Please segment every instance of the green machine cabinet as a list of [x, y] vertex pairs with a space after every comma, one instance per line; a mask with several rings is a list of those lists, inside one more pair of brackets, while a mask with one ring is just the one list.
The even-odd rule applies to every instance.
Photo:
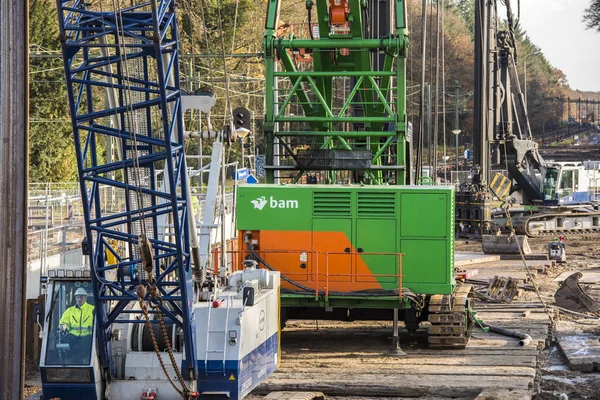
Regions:
[[[401, 286], [417, 295], [452, 294], [454, 287], [454, 188], [439, 186], [373, 186], [345, 185], [244, 185], [237, 189], [237, 221], [240, 238], [251, 234], [259, 252], [265, 249], [279, 249], [281, 254], [267, 251], [261, 253], [271, 267], [281, 271], [284, 275], [301, 286], [286, 285], [288, 289], [281, 296], [302, 296], [318, 298], [327, 293], [328, 297], [346, 297], [367, 292], [385, 294], [399, 289], [398, 253], [402, 253], [401, 268]], [[325, 286], [325, 264], [329, 275]], [[240, 245], [243, 250], [247, 244], [241, 238]], [[381, 301], [390, 299], [381, 295]], [[310, 288], [310, 292], [299, 287]], [[303, 255], [305, 262], [298, 259]]]

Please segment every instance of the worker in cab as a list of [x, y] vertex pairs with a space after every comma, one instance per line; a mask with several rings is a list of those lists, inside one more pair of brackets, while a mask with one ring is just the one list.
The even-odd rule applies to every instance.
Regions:
[[76, 290], [75, 295], [76, 304], [66, 309], [61, 318], [59, 324], [60, 331], [67, 334], [67, 341], [70, 345], [69, 356], [69, 362], [75, 364], [88, 364], [90, 358], [94, 319], [94, 306], [87, 302], [87, 290], [81, 287]]

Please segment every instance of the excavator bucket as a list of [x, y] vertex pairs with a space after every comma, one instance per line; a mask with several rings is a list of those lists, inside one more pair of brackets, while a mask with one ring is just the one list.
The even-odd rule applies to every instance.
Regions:
[[555, 294], [555, 302], [556, 306], [577, 312], [589, 312], [596, 313], [600, 311], [600, 306], [587, 294], [583, 290], [579, 284], [579, 280], [582, 276], [581, 272], [576, 272], [568, 277], [560, 283], [560, 287]]
[[482, 235], [482, 249], [485, 254], [520, 254], [521, 252], [525, 255], [530, 255], [532, 252], [527, 240], [527, 236], [523, 235]]

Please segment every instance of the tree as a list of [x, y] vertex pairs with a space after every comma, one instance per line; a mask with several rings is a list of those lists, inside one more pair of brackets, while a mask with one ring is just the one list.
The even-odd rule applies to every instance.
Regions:
[[[77, 172], [69, 116], [69, 112], [62, 59], [52, 58], [32, 58], [30, 69], [30, 178], [31, 182], [53, 182], [74, 180]], [[33, 0], [30, 4], [30, 44], [40, 52], [54, 52], [59, 50], [57, 14], [54, 4], [51, 0]]]
[[585, 22], [588, 29], [593, 29], [600, 32], [600, 0], [592, 0], [590, 6], [586, 10], [583, 18], [583, 22]]
[[462, 17], [466, 24], [470, 32], [472, 37], [473, 37], [475, 29], [475, 1], [471, 0], [456, 0], [451, 3], [452, 8], [455, 13]]

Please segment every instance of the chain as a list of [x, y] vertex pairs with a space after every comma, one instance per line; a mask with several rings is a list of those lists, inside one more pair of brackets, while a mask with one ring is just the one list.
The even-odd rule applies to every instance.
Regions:
[[137, 286], [137, 294], [139, 303], [144, 315], [147, 328], [150, 334], [154, 349], [159, 361], [161, 367], [171, 385], [182, 398], [186, 400], [191, 399], [190, 389], [188, 389], [176, 363], [163, 319], [159, 308], [162, 301], [156, 294], [158, 291], [154, 285], [154, 287], [147, 283], [148, 288], [152, 297], [158, 299], [159, 305], [156, 306], [156, 311], [161, 329], [161, 333], [165, 342], [170, 359], [182, 389], [179, 388], [172, 379], [164, 363], [151, 323], [147, 305], [144, 301], [146, 294], [146, 288], [141, 284]]

